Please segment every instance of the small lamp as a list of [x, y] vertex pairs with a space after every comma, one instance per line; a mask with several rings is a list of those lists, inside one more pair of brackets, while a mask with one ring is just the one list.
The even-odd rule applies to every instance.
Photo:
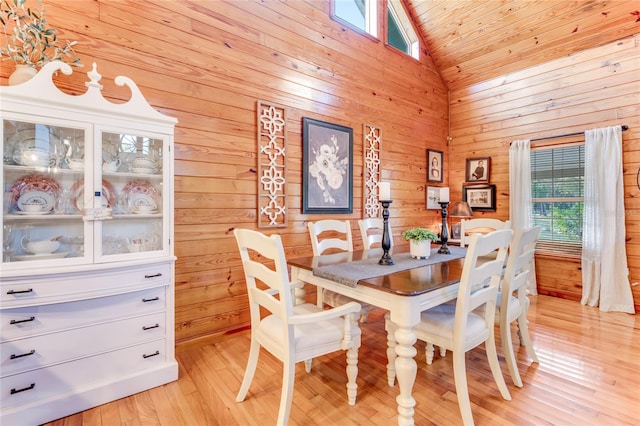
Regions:
[[[450, 217], [455, 217], [464, 218], [473, 217], [473, 212], [469, 204], [465, 201], [457, 201], [451, 205], [450, 212]], [[451, 225], [452, 229], [452, 238], [454, 234], [458, 234], [458, 238], [455, 239], [461, 239], [460, 230], [460, 224], [459, 222]], [[457, 233], [453, 231], [457, 226], [458, 231]]]

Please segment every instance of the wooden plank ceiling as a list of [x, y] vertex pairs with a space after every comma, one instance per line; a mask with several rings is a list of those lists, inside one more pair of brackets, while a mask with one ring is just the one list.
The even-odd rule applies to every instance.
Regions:
[[513, 0], [405, 0], [410, 14], [417, 24], [417, 28], [445, 83], [451, 90], [468, 86], [518, 70], [527, 68], [583, 50], [599, 46], [640, 32], [640, 2], [636, 0], [597, 1]]

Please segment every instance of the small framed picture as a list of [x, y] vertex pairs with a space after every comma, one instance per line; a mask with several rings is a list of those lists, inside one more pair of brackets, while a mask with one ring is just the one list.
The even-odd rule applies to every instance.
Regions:
[[427, 169], [427, 182], [443, 182], [443, 153], [444, 152], [430, 149], [426, 149]]
[[461, 226], [460, 222], [452, 224], [451, 225], [451, 239], [454, 240], [460, 240], [461, 230]]
[[436, 209], [438, 210], [442, 208], [439, 204], [440, 194], [440, 188], [438, 187], [427, 186], [426, 195], [426, 209]]
[[471, 158], [466, 160], [466, 182], [488, 183], [490, 174], [490, 157], [484, 157], [482, 158]]
[[464, 202], [465, 200], [474, 211], [496, 211], [496, 185], [475, 185], [471, 186], [463, 185], [462, 198]]

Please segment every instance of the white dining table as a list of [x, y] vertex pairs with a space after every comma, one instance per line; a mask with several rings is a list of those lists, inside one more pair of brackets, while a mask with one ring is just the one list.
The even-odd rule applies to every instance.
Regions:
[[[397, 380], [400, 394], [396, 399], [398, 406], [398, 425], [405, 426], [414, 424], [414, 409], [416, 402], [412, 395], [412, 391], [417, 372], [417, 365], [414, 358], [417, 352], [414, 346], [417, 339], [413, 328], [420, 320], [420, 312], [456, 298], [465, 257], [451, 259], [445, 255], [438, 255], [438, 261], [428, 265], [400, 271], [386, 271], [375, 265], [376, 276], [358, 280], [356, 285], [352, 286], [314, 274], [314, 270], [330, 265], [354, 266], [366, 259], [379, 259], [383, 252], [379, 249], [375, 249], [292, 259], [288, 260], [292, 281], [302, 281], [355, 299], [388, 310], [395, 329], [395, 355], [392, 346], [387, 352], [389, 360], [388, 371], [389, 384], [393, 385], [393, 375]], [[409, 250], [406, 246], [394, 247], [394, 255]], [[296, 295], [296, 299], [304, 299], [304, 291]], [[432, 254], [438, 250], [432, 250]]]

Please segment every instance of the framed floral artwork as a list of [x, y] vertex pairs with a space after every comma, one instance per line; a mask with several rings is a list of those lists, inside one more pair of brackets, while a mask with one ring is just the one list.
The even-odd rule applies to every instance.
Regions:
[[353, 129], [348, 127], [303, 117], [303, 167], [302, 214], [334, 213], [353, 213]]
[[426, 149], [427, 171], [427, 182], [443, 182], [443, 153], [444, 152], [430, 149]]

